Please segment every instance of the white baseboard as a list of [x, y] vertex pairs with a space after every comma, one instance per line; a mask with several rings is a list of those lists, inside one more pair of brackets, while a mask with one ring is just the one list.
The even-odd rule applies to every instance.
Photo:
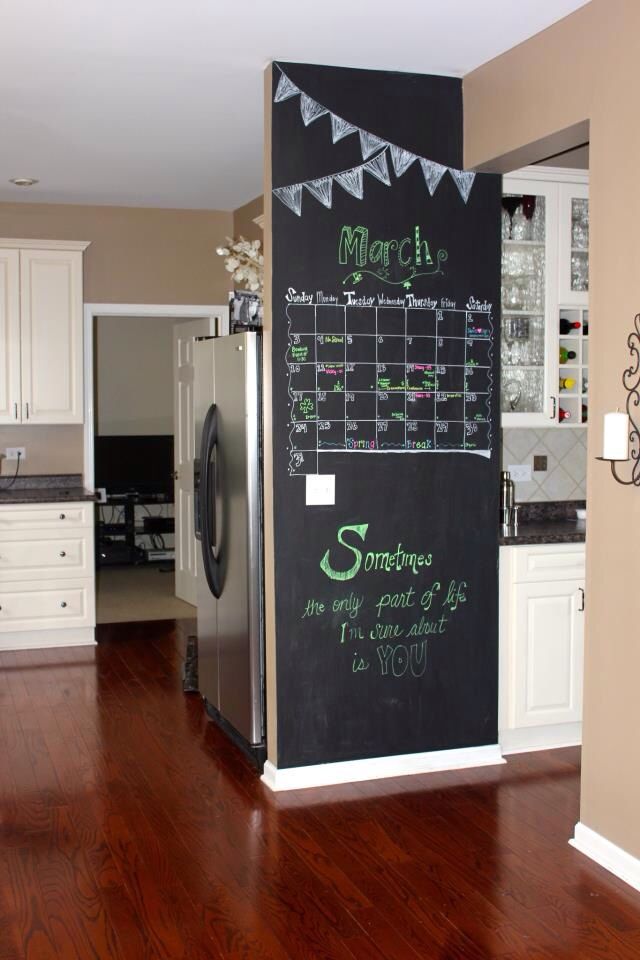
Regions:
[[499, 743], [503, 754], [510, 754], [580, 745], [582, 741], [582, 722], [577, 722], [512, 729], [499, 730]]
[[579, 821], [575, 826], [574, 838], [569, 840], [569, 844], [582, 853], [637, 890], [640, 890], [640, 860], [613, 843]]
[[499, 746], [495, 744], [485, 746], [400, 755], [288, 768], [278, 768], [269, 760], [265, 765], [262, 780], [272, 791], [296, 790], [321, 786], [419, 774], [431, 772], [504, 763]]
[[62, 647], [96, 645], [95, 628], [90, 627], [56, 630], [42, 630], [14, 631], [0, 634], [0, 651], [11, 651], [35, 649], [45, 649]]

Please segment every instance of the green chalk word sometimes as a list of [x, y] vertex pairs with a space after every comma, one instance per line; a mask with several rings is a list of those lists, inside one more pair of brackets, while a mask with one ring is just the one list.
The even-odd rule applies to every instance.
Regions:
[[[347, 581], [353, 579], [363, 567], [365, 572], [379, 571], [387, 573], [406, 570], [416, 575], [422, 572], [423, 568], [431, 566], [433, 558], [431, 553], [418, 553], [406, 551], [401, 542], [392, 550], [364, 552], [357, 544], [347, 540], [348, 535], [350, 540], [358, 537], [364, 544], [370, 524], [351, 524], [340, 527], [337, 534], [337, 541], [342, 550], [338, 552], [342, 555], [343, 563], [336, 568], [332, 562], [330, 548], [326, 551], [320, 562], [320, 568], [328, 578], [338, 581]], [[343, 569], [339, 568], [350, 561], [351, 565]]]

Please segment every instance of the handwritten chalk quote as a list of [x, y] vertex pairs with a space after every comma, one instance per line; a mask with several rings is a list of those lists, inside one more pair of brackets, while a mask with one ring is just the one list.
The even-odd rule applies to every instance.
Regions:
[[[460, 608], [468, 601], [469, 583], [462, 579], [439, 580], [432, 571], [433, 553], [409, 550], [399, 541], [392, 550], [364, 550], [370, 524], [346, 524], [337, 529], [336, 542], [324, 552], [318, 566], [333, 584], [361, 580], [369, 574], [409, 574], [412, 579], [403, 583], [401, 590], [395, 585], [372, 594], [355, 589], [355, 582], [341, 597], [309, 597], [300, 616], [301, 621], [329, 620], [336, 644], [344, 648], [351, 662], [350, 669], [354, 674], [376, 669], [384, 678], [423, 677], [427, 668], [428, 643], [430, 638], [443, 638]], [[398, 616], [399, 611], [412, 611], [407, 615]]]

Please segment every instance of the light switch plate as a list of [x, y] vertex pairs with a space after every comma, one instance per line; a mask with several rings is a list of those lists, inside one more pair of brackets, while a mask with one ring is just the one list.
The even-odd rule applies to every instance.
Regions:
[[511, 478], [515, 482], [527, 482], [532, 480], [532, 469], [530, 464], [521, 464], [519, 465], [509, 465], [508, 468]]
[[313, 474], [308, 474], [306, 477], [306, 505], [335, 505], [335, 475]]

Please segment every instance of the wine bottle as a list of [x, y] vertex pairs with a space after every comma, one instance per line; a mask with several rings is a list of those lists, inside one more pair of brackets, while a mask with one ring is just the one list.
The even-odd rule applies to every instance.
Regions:
[[577, 355], [575, 351], [568, 350], [564, 347], [560, 347], [559, 354], [559, 360], [560, 364], [564, 364], [568, 362], [567, 361], [576, 359]]
[[588, 408], [587, 404], [582, 404], [582, 423], [586, 423], [588, 419]]
[[588, 319], [584, 321], [583, 328], [583, 334], [585, 337], [589, 335], [589, 324]]
[[558, 414], [559, 421], [562, 422], [571, 418], [571, 412], [560, 407]]
[[560, 390], [572, 390], [576, 383], [575, 379], [570, 377], [560, 378], [559, 384]]
[[571, 333], [576, 332], [580, 329], [581, 325], [579, 321], [572, 322], [565, 318], [560, 318], [559, 323], [559, 330], [561, 335], [566, 335]]

